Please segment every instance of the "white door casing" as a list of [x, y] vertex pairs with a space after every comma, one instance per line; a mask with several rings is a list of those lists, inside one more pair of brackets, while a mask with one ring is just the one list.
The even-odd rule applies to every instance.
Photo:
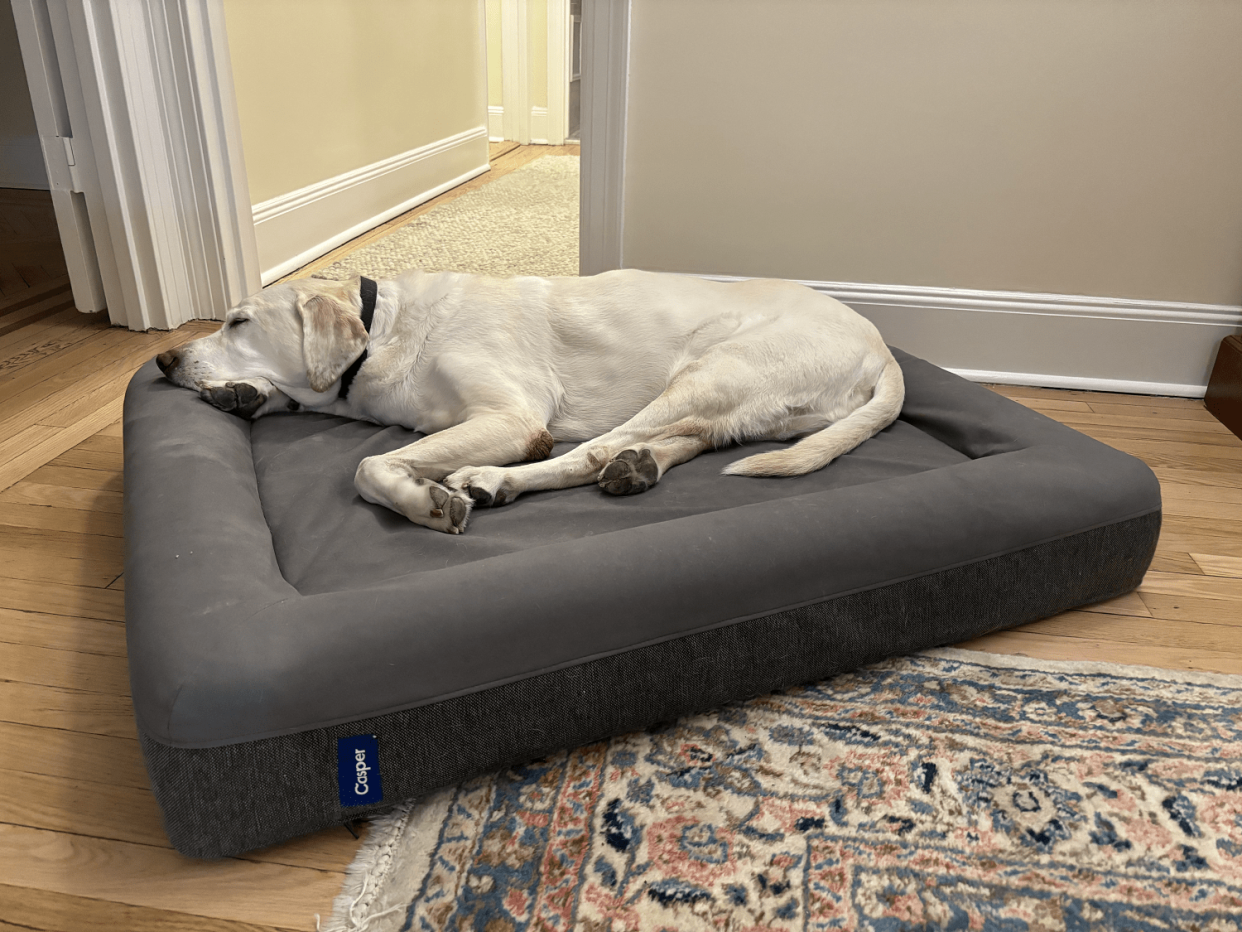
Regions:
[[[12, 7], [53, 205], [75, 304], [79, 310], [91, 313], [106, 307], [104, 285], [88, 214], [86, 190], [98, 186], [84, 183], [83, 178], [96, 178], [89, 137], [83, 125], [76, 138], [71, 130], [70, 109], [54, 40], [52, 18], [47, 3], [36, 0], [13, 0]], [[76, 62], [69, 60], [64, 63], [76, 79]], [[81, 152], [80, 161], [74, 146]]]
[[[82, 193], [110, 320], [136, 330], [172, 328], [191, 318], [221, 318], [228, 307], [260, 287], [258, 261], [224, 26], [222, 0], [128, 0], [123, 4], [100, 0], [14, 0], [29, 81], [48, 89], [42, 100], [34, 100], [49, 178], [64, 174], [57, 135], [70, 135], [76, 164], [70, 180]], [[66, 106], [57, 124], [56, 82]], [[62, 240], [72, 239], [73, 228], [61, 223]]]
[[581, 27], [581, 99], [580, 274], [589, 275], [623, 267], [622, 247], [627, 93], [629, 73], [630, 0], [584, 0]]

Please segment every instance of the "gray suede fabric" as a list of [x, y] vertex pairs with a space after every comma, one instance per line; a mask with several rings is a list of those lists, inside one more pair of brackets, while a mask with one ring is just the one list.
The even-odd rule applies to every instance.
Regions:
[[[251, 423], [221, 412], [163, 380], [153, 362], [136, 373], [125, 400], [126, 608], [133, 703], [145, 744], [170, 749], [209, 748], [286, 736], [427, 706], [664, 642], [979, 563], [1145, 516], [1159, 515], [1160, 487], [1143, 463], [907, 354], [898, 353], [908, 385], [905, 409], [898, 423], [819, 473], [792, 479], [721, 478], [719, 467], [746, 452], [722, 450], [675, 469], [644, 495], [617, 499], [590, 487], [530, 495], [502, 509], [477, 511], [466, 536], [439, 535], [360, 500], [351, 478], [360, 458], [405, 444], [417, 434], [314, 415], [282, 415]], [[1119, 580], [1136, 583], [1150, 558], [1155, 531], [1094, 586], [1073, 589], [1079, 602], [1115, 595]], [[902, 650], [942, 643], [956, 632], [947, 620], [893, 646]], [[867, 612], [850, 623], [882, 629], [886, 621]], [[1047, 611], [1068, 607], [1050, 598]], [[996, 624], [1017, 622], [1002, 612]]]

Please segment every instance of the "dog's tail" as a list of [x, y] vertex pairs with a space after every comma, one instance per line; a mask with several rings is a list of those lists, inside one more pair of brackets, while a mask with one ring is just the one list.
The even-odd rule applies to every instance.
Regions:
[[805, 474], [822, 468], [839, 456], [851, 450], [893, 422], [900, 413], [904, 400], [904, 382], [900, 366], [891, 357], [878, 379], [871, 399], [842, 419], [785, 449], [755, 455], [733, 462], [724, 468], [723, 474], [750, 476], [791, 476]]

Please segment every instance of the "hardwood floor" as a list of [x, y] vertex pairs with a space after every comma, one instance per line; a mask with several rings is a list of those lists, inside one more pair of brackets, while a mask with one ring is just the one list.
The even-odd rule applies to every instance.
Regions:
[[[155, 353], [214, 329], [215, 323], [191, 323], [174, 332], [133, 333], [108, 327], [101, 315], [81, 315], [70, 307], [64, 279], [55, 275], [5, 291], [0, 300], [0, 932], [27, 928], [50, 932], [180, 930], [232, 932], [315, 928], [314, 913], [326, 918], [358, 843], [341, 827], [244, 856], [215, 862], [187, 861], [168, 847], [142, 766], [130, 703], [124, 641], [121, 398], [131, 373]], [[1117, 600], [969, 642], [966, 647], [1045, 658], [1102, 660], [1242, 674], [1242, 443], [1214, 420], [1198, 401], [997, 386], [997, 391], [1150, 462], [1163, 483], [1166, 522], [1154, 565], [1139, 591]], [[524, 148], [500, 151], [492, 178], [544, 153]], [[355, 248], [375, 237], [369, 233], [343, 248]]]

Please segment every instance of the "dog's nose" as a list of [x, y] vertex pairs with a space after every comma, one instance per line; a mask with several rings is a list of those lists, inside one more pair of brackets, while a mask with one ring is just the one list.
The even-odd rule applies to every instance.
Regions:
[[177, 349], [159, 354], [156, 358], [157, 365], [166, 376], [169, 371], [179, 365], [181, 358], [180, 352]]

